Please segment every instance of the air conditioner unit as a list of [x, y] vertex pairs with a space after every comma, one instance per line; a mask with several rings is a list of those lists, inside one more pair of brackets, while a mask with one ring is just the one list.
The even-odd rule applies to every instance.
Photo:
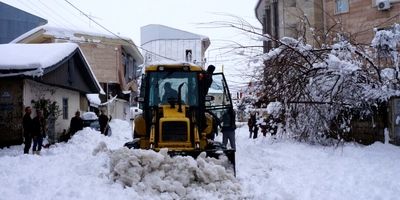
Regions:
[[390, 0], [376, 0], [376, 5], [378, 10], [387, 10], [391, 8]]

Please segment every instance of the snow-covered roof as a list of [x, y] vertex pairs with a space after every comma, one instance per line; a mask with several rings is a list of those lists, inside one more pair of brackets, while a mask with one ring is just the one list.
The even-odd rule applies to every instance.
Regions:
[[72, 55], [75, 52], [79, 52], [83, 59], [89, 76], [95, 84], [100, 93], [105, 94], [101, 87], [87, 61], [77, 44], [73, 43], [46, 43], [44, 44], [0, 44], [0, 77], [10, 77], [23, 75], [25, 76], [38, 77], [42, 76], [46, 73], [46, 69], [56, 66]]
[[[85, 35], [95, 37], [100, 37], [104, 38], [113, 39], [130, 40], [130, 38], [122, 36], [118, 36], [110, 34], [97, 32], [91, 32], [90, 30], [78, 29], [63, 28], [49, 25], [44, 25], [37, 27], [23, 34], [17, 38], [10, 42], [11, 43], [18, 43], [22, 41], [26, 38], [34, 34], [43, 30], [43, 34], [53, 36], [58, 39], [65, 39], [70, 41], [79, 42], [84, 42], [86, 39], [81, 35]], [[100, 40], [96, 41], [97, 40], [93, 39], [89, 42], [100, 42]]]
[[[130, 38], [122, 36], [117, 36], [109, 34], [104, 33], [92, 32], [84, 29], [80, 30], [80, 29], [76, 30], [68, 28], [62, 28], [49, 25], [44, 25], [35, 28], [23, 34], [9, 43], [28, 43], [36, 38], [47, 36], [53, 37], [55, 39], [63, 41], [68, 41], [78, 43], [90, 42], [91, 43], [104, 43], [103, 39], [109, 39], [113, 40], [113, 43], [122, 45], [126, 51], [130, 53], [139, 63], [143, 63], [143, 58], [138, 48], [134, 42]], [[43, 40], [49, 38], [45, 37]]]
[[86, 94], [86, 96], [91, 105], [96, 107], [101, 104], [101, 101], [99, 97], [99, 94]]
[[163, 25], [155, 24], [151, 24], [141, 27], [141, 45], [143, 45], [151, 41], [158, 40], [166, 40], [170, 39], [171, 40], [176, 39], [189, 40], [189, 39], [196, 40], [194, 39], [200, 40], [205, 43], [205, 48], [206, 48], [210, 45], [210, 41], [208, 37], [206, 36], [201, 35], [181, 30]]
[[[73, 43], [55, 43], [53, 44], [0, 44], [0, 70], [3, 71], [7, 70], [7, 73], [0, 73], [0, 77], [9, 76], [23, 75], [30, 76], [42, 76], [45, 68], [51, 67], [66, 58], [74, 52], [78, 47], [78, 45]], [[13, 71], [13, 73], [9, 73]]]

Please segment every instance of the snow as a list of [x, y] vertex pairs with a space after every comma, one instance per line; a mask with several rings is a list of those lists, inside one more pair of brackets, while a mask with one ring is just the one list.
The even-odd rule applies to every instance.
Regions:
[[[327, 147], [296, 142], [268, 136], [249, 140], [248, 126], [239, 123], [236, 132], [237, 145], [236, 164], [237, 177], [233, 178], [231, 174], [217, 162], [223, 162], [202, 157], [196, 160], [190, 157], [168, 157], [164, 151], [159, 153], [143, 150], [129, 150], [122, 147], [125, 142], [131, 140], [131, 128], [128, 122], [113, 119], [110, 123], [113, 134], [110, 138], [88, 128], [77, 132], [68, 143], [59, 143], [42, 150], [41, 155], [23, 155], [23, 145], [0, 149], [0, 185], [1, 199], [11, 200], [16, 199], [114, 199], [257, 199], [291, 199], [296, 200], [323, 199], [397, 199], [400, 192], [400, 148], [389, 144], [375, 143], [369, 146], [365, 146], [349, 143], [335, 147]], [[222, 139], [219, 134], [217, 140]]]
[[100, 41], [99, 39], [95, 39], [85, 38], [84, 34], [85, 35], [104, 38], [113, 39], [119, 39], [130, 40], [129, 38], [122, 36], [116, 36], [109, 33], [95, 32], [92, 30], [94, 29], [88, 30], [83, 27], [80, 27], [80, 29], [63, 28], [50, 25], [46, 24], [35, 28], [27, 32], [10, 42], [11, 43], [18, 43], [22, 41], [24, 39], [35, 33], [40, 31], [43, 30], [45, 35], [49, 35], [53, 36], [57, 39], [64, 39], [69, 41], [78, 42], [86, 42], [99, 43]]
[[18, 70], [26, 70], [25, 72], [17, 73], [0, 74], [0, 76], [13, 76], [23, 73], [21, 74], [32, 76], [39, 76], [43, 75], [43, 70], [48, 67], [50, 67], [59, 62], [70, 55], [74, 51], [78, 48], [78, 44], [68, 43], [59, 43], [55, 44], [0, 44], [0, 70], [9, 70], [13, 69]]
[[93, 105], [97, 105], [97, 106], [101, 104], [101, 100], [100, 99], [99, 94], [86, 94], [86, 98], [87, 97], [89, 102]]
[[86, 112], [82, 114], [81, 118], [84, 120], [96, 120], [98, 119], [98, 115], [97, 117], [96, 113], [92, 112]]
[[283, 106], [280, 102], [270, 102], [267, 106], [267, 111], [268, 113], [273, 115], [274, 117], [278, 117], [282, 109], [282, 105]]

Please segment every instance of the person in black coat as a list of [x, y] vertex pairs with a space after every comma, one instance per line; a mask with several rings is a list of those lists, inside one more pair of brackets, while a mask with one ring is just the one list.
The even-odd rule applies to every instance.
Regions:
[[24, 154], [29, 154], [29, 151], [31, 147], [32, 141], [32, 140], [33, 122], [31, 116], [30, 116], [32, 111], [30, 106], [27, 106], [25, 109], [25, 113], [23, 119], [24, 138]]
[[83, 121], [81, 117], [80, 116], [80, 111], [76, 111], [75, 116], [71, 119], [70, 126], [70, 137], [71, 137], [78, 131], [83, 129]]
[[37, 115], [33, 120], [33, 130], [32, 134], [33, 140], [33, 153], [36, 154], [40, 155], [41, 147], [42, 149], [43, 138], [45, 137], [45, 133], [46, 129], [45, 128], [45, 120], [41, 111], [39, 110], [36, 111]]
[[162, 98], [162, 103], [168, 103], [168, 102], [170, 98], [175, 99], [179, 98], [178, 97], [178, 92], [171, 87], [171, 83], [170, 82], [166, 82], [164, 85], [164, 94]]
[[209, 65], [205, 74], [204, 75], [204, 83], [205, 81], [204, 87], [205, 85], [204, 90], [204, 95], [207, 95], [208, 93], [209, 88], [210, 88], [213, 81], [213, 80], [212, 76], [214, 71], [215, 71], [215, 66], [213, 65]]
[[109, 120], [107, 116], [104, 113], [104, 111], [101, 111], [101, 116], [100, 114], [98, 121], [99, 119], [100, 130], [101, 134], [107, 135], [106, 128]]
[[249, 134], [249, 138], [252, 138], [253, 128], [253, 124], [254, 126], [253, 120], [255, 120], [255, 117], [253, 117], [253, 114], [250, 114], [250, 116], [248, 120]]
[[[200, 97], [199, 96], [201, 102], [205, 101], [205, 97], [207, 96], [210, 86], [211, 87], [213, 80], [212, 75], [213, 77], [213, 73], [215, 70], [215, 66], [213, 65], [209, 65], [206, 71], [202, 72], [201, 75], [200, 83], [199, 84], [201, 92]], [[200, 122], [201, 122], [200, 126], [200, 130], [201, 132], [207, 127], [206, 120], [205, 111], [203, 107], [201, 105], [200, 108], [200, 113], [205, 113], [199, 117], [201, 117]]]
[[223, 144], [226, 148], [227, 147], [228, 139], [232, 149], [236, 149], [235, 140], [235, 131], [236, 127], [235, 122], [235, 114], [234, 110], [230, 109], [223, 114], [222, 119], [222, 124], [221, 131], [223, 135]]

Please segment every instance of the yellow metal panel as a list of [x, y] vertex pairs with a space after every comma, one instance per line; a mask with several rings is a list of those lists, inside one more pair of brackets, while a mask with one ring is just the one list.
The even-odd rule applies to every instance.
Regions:
[[155, 126], [153, 125], [152, 124], [150, 134], [149, 145], [153, 145], [152, 144], [154, 145], [155, 141]]
[[190, 149], [192, 150], [194, 149], [191, 143], [189, 142], [159, 142], [158, 144], [158, 148], [169, 148], [171, 150], [186, 150]]
[[[178, 147], [180, 148], [167, 149], [170, 151], [192, 151], [195, 149], [192, 147]], [[158, 151], [162, 148], [155, 148], [156, 151]], [[165, 148], [164, 146], [163, 148]]]
[[169, 105], [161, 105], [161, 106], [163, 110], [163, 114], [165, 118], [171, 118], [169, 117], [176, 118], [185, 118], [186, 108], [186, 106], [182, 106], [182, 112], [178, 112], [178, 105], [175, 105], [175, 108], [171, 108], [171, 106]]
[[164, 118], [160, 118], [159, 123], [159, 139], [160, 143], [158, 144], [165, 142], [163, 141], [162, 140], [162, 132], [163, 132], [162, 128], [162, 124], [165, 122], [185, 122], [187, 125], [187, 130], [188, 140], [184, 142], [175, 142], [182, 144], [186, 142], [190, 142], [191, 139], [190, 134], [190, 122], [188, 118], [176, 118], [174, 117], [170, 118], [162, 117]]
[[154, 65], [146, 66], [145, 70], [146, 72], [153, 71], [157, 71], [159, 66], [163, 66], [165, 70], [166, 69], [178, 69], [183, 67], [184, 66], [188, 66], [190, 69], [190, 71], [203, 71], [202, 67], [201, 66], [193, 65], [185, 63], [181, 63], [183, 64], [172, 64], [158, 65]]
[[139, 136], [145, 136], [146, 132], [146, 128], [145, 121], [143, 115], [140, 115], [136, 117], [133, 123], [134, 123], [134, 129], [136, 130], [134, 130], [137, 134]]

